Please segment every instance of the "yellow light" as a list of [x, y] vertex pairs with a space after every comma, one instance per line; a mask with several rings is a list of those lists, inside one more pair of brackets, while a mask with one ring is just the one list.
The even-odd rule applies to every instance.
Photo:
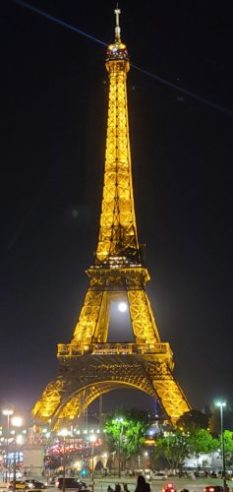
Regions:
[[64, 438], [68, 436], [69, 433], [68, 429], [64, 428], [62, 428], [58, 433], [59, 436], [64, 437]]
[[81, 461], [76, 461], [73, 466], [75, 466], [73, 467], [80, 471], [81, 469]]

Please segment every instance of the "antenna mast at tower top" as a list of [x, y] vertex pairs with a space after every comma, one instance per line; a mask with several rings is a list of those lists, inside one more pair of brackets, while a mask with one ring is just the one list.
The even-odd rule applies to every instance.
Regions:
[[121, 14], [121, 10], [118, 7], [118, 2], [116, 8], [114, 11], [116, 18], [115, 35], [115, 42], [119, 42], [121, 41], [120, 34], [119, 16]]

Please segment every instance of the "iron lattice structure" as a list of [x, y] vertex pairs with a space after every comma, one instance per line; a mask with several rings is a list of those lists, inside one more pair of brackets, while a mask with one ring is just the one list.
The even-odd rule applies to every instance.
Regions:
[[[133, 192], [128, 118], [126, 81], [129, 68], [129, 61], [126, 47], [120, 40], [119, 24], [117, 24], [115, 43], [107, 47], [106, 67], [109, 75], [109, 99], [103, 195], [98, 243], [94, 264], [86, 271], [89, 278], [89, 287], [86, 294], [81, 312], [70, 343], [58, 345], [59, 373], [58, 377], [48, 384], [41, 397], [36, 403], [32, 411], [35, 418], [44, 421], [50, 420], [55, 427], [59, 427], [65, 420], [73, 419], [81, 415], [89, 404], [101, 395], [116, 388], [129, 387], [141, 390], [159, 400], [161, 406], [174, 423], [190, 406], [173, 374], [173, 356], [169, 344], [161, 342], [153, 311], [145, 287], [150, 277], [147, 269], [144, 265], [138, 240]], [[134, 343], [108, 343], [108, 336], [111, 302], [122, 299], [128, 304], [134, 338]]]

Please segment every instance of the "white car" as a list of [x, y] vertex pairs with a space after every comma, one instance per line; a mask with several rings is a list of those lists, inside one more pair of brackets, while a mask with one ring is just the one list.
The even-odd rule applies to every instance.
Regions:
[[164, 472], [154, 472], [156, 473], [152, 473], [152, 477], [150, 477], [154, 480], [163, 480], [168, 478], [166, 473]]

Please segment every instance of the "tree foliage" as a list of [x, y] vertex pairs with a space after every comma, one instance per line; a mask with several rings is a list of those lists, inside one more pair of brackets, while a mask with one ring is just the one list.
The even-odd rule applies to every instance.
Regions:
[[157, 440], [155, 450], [155, 459], [160, 458], [165, 458], [168, 464], [171, 469], [177, 469], [182, 467], [184, 460], [193, 454], [198, 455], [201, 453], [208, 453], [214, 451], [219, 448], [219, 440], [214, 438], [208, 430], [193, 426], [189, 426], [191, 430], [185, 430], [179, 427], [175, 427]]
[[227, 430], [225, 430], [223, 434], [224, 442], [224, 447], [226, 464], [229, 466], [232, 464], [233, 458], [233, 431]]
[[120, 450], [125, 459], [127, 459], [138, 452], [145, 439], [145, 435], [148, 428], [149, 424], [146, 412], [140, 411], [133, 410], [129, 411], [121, 411], [121, 413], [117, 412], [112, 416], [108, 417], [105, 422], [104, 429], [108, 443], [111, 449], [118, 451], [120, 445]]
[[186, 431], [191, 431], [195, 429], [207, 429], [208, 427], [210, 415], [207, 415], [198, 410], [193, 409], [184, 413], [178, 420], [176, 425]]
[[209, 453], [214, 451], [218, 449], [219, 447], [219, 440], [213, 437], [210, 432], [206, 429], [197, 429], [189, 434], [189, 441], [190, 451], [191, 453], [195, 453], [197, 455], [201, 453]]
[[170, 469], [176, 469], [181, 467], [185, 458], [189, 456], [189, 447], [188, 436], [182, 431], [180, 429], [174, 428], [164, 436], [159, 438], [156, 443], [155, 452], [155, 459], [158, 458], [164, 457], [166, 460]]

